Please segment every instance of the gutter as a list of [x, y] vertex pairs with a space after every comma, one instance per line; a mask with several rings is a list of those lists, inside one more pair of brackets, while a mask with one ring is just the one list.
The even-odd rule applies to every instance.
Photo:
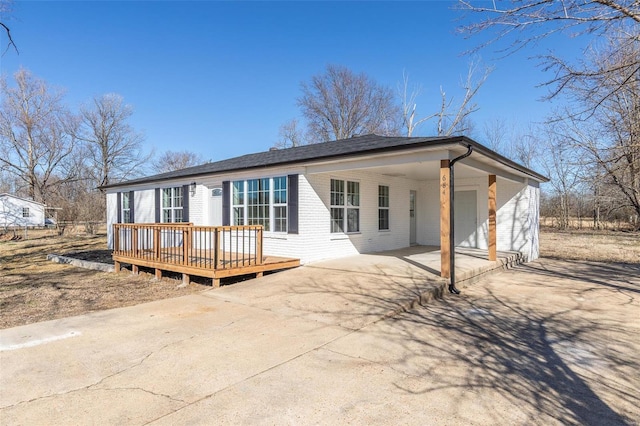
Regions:
[[455, 192], [454, 175], [454, 167], [455, 163], [471, 155], [473, 147], [470, 143], [467, 147], [468, 151], [466, 153], [451, 160], [449, 164], [449, 176], [450, 188], [449, 201], [450, 205], [449, 220], [449, 237], [450, 239], [449, 244], [450, 266], [450, 283], [448, 287], [449, 292], [453, 294], [460, 294], [460, 290], [457, 289], [455, 285], [455, 233], [454, 196]]

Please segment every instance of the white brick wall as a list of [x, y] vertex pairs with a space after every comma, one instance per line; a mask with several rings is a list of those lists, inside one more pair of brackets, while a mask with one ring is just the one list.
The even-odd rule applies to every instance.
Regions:
[[[303, 169], [298, 167], [260, 173], [255, 171], [236, 174], [229, 180], [246, 179], [299, 174], [299, 234], [264, 232], [264, 253], [274, 255], [300, 258], [303, 263], [355, 254], [382, 251], [409, 246], [409, 192], [414, 189], [417, 193], [417, 244], [440, 246], [440, 209], [438, 180], [416, 181], [360, 171], [305, 174]], [[498, 250], [515, 250], [523, 252], [528, 259], [532, 260], [538, 257], [537, 209], [539, 201], [539, 187], [498, 178], [497, 187]], [[332, 178], [360, 182], [360, 232], [355, 234], [331, 234], [330, 229], [330, 182]], [[478, 247], [486, 249], [488, 245], [488, 181], [486, 176], [479, 179], [456, 179], [456, 190], [477, 190]], [[210, 225], [212, 213], [209, 208], [212, 187], [221, 187], [222, 179], [218, 177], [203, 178], [198, 184], [195, 195], [186, 194], [190, 199], [190, 221], [197, 225]], [[135, 187], [135, 221], [139, 223], [150, 223], [155, 221], [155, 187]], [[387, 185], [390, 189], [390, 231], [378, 231], [378, 185]], [[116, 222], [116, 192], [107, 193], [108, 244], [112, 248], [111, 224]], [[177, 182], [162, 186], [179, 186], [187, 182]]]

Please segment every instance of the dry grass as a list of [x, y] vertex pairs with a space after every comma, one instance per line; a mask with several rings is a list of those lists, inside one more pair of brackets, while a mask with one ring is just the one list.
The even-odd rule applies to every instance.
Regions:
[[36, 322], [82, 314], [88, 312], [132, 305], [144, 302], [174, 297], [199, 291], [208, 288], [200, 284], [193, 283], [183, 288], [178, 288], [179, 281], [164, 279], [160, 281], [154, 280], [152, 275], [144, 274], [137, 276], [125, 273], [118, 274], [99, 272], [51, 262], [46, 259], [48, 253], [63, 254], [78, 252], [106, 253], [106, 235], [88, 236], [68, 236], [60, 237], [42, 232], [39, 239], [37, 231], [30, 231], [29, 239], [16, 241], [0, 241], [0, 329]]
[[540, 235], [540, 251], [542, 257], [569, 260], [576, 260], [615, 263], [640, 263], [640, 232], [577, 230], [561, 231], [549, 228], [542, 228]]

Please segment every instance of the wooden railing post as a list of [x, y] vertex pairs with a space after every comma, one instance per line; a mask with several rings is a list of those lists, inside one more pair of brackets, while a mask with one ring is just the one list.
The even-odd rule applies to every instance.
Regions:
[[215, 229], [214, 227], [213, 240], [213, 269], [219, 269], [220, 265], [219, 264], [220, 258], [219, 254], [220, 240], [219, 232], [220, 228], [216, 227]]
[[118, 224], [114, 224], [113, 226], [114, 242], [114, 252], [118, 253], [120, 248], [119, 245], [120, 241], [119, 240], [119, 236], [120, 230]]
[[154, 228], [154, 237], [153, 241], [154, 257], [158, 260], [160, 260], [161, 248], [160, 238], [161, 236], [161, 230], [159, 227], [155, 227], [157, 228]]
[[191, 244], [191, 233], [189, 228], [183, 228], [182, 231], [183, 253], [183, 264], [186, 265], [190, 264], [189, 256]]
[[134, 257], [138, 257], [139, 253], [139, 249], [138, 234], [139, 230], [137, 227], [133, 226], [131, 227], [132, 239], [132, 245], [133, 255]]
[[257, 233], [256, 237], [257, 243], [256, 253], [257, 259], [257, 264], [262, 266], [263, 262], [263, 229], [260, 225], [257, 229]]

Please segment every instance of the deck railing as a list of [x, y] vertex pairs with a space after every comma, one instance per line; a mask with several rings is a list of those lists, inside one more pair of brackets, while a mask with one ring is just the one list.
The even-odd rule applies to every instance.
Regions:
[[142, 265], [148, 263], [172, 265], [210, 270], [218, 270], [239, 268], [263, 264], [263, 229], [262, 225], [248, 226], [194, 226], [190, 223], [173, 223], [169, 224], [149, 223], [113, 224], [113, 256], [138, 262]]

